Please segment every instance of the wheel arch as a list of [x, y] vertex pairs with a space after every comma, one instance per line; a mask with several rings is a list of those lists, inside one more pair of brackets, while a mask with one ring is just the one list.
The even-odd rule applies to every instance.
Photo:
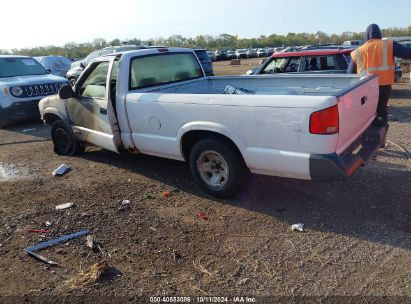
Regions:
[[187, 128], [186, 132], [182, 132], [179, 137], [180, 139], [180, 146], [181, 154], [186, 161], [188, 161], [190, 153], [195, 144], [199, 141], [203, 139], [210, 138], [218, 139], [226, 143], [232, 147], [242, 158], [245, 163], [245, 160], [243, 152], [246, 149], [241, 139], [232, 132], [229, 132], [229, 130], [223, 128], [219, 128], [201, 127], [198, 126], [196, 127]]
[[67, 119], [57, 111], [53, 111], [49, 110], [44, 113], [43, 112], [42, 118], [45, 123], [49, 125], [52, 125], [55, 121], [60, 120], [61, 120], [68, 125], [69, 125]]

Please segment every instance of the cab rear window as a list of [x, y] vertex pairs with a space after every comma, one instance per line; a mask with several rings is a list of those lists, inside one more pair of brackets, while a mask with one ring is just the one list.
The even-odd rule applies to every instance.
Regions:
[[183, 81], [203, 77], [203, 73], [200, 65], [197, 59], [193, 53], [174, 53], [166, 54], [157, 54], [133, 58], [131, 62], [130, 75], [130, 89], [136, 89], [151, 86]]

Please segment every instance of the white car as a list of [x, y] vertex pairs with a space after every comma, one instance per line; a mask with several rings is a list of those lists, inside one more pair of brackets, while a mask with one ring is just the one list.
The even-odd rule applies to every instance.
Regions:
[[257, 52], [257, 57], [266, 57], [267, 55], [267, 50], [265, 49], [258, 49]]
[[237, 58], [238, 59], [243, 58], [247, 58], [247, 50], [245, 49], [237, 49], [235, 53]]
[[4, 127], [14, 122], [39, 117], [38, 104], [41, 98], [52, 94], [56, 94], [60, 88], [68, 83], [66, 79], [52, 75], [37, 61], [32, 57], [12, 55], [0, 55], [0, 127]]

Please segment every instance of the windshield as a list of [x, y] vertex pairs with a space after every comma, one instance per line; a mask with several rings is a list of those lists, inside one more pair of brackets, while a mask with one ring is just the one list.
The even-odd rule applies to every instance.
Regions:
[[41, 75], [48, 74], [48, 71], [38, 62], [34, 59], [30, 57], [18, 58], [9, 58], [0, 58], [0, 78], [20, 76], [33, 75]]

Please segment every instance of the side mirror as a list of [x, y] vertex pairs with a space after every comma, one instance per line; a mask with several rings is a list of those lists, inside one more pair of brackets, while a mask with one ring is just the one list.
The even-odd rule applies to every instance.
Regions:
[[50, 75], [52, 73], [51, 70], [52, 69], [46, 69]]
[[66, 99], [74, 97], [74, 92], [71, 86], [67, 84], [68, 85], [65, 85], [59, 89], [59, 97], [62, 99]]
[[80, 62], [80, 67], [84, 69], [85, 67], [85, 65], [83, 61]]
[[249, 75], [253, 75], [253, 70], [249, 70], [244, 74]]

